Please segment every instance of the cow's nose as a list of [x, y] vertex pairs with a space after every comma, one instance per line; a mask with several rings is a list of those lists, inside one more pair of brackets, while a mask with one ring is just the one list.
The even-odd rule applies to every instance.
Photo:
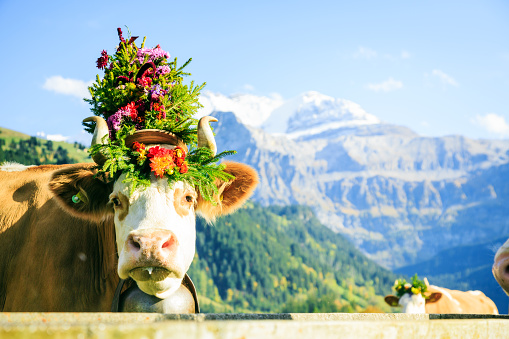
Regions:
[[178, 243], [177, 239], [174, 233], [168, 230], [145, 230], [142, 232], [136, 232], [129, 234], [127, 241], [127, 250], [137, 257], [146, 257], [144, 258], [156, 257], [160, 255], [167, 255], [176, 250]]
[[509, 294], [509, 253], [504, 253], [496, 257], [495, 262], [492, 269], [494, 276], [497, 281], [504, 290], [505, 292]]

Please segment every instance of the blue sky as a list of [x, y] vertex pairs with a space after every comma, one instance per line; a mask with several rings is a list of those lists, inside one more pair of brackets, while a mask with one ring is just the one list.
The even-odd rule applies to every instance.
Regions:
[[82, 132], [81, 120], [91, 114], [88, 105], [81, 100], [83, 87], [101, 73], [94, 65], [103, 48], [111, 53], [119, 41], [115, 28], [128, 26], [133, 35], [147, 36], [147, 46], [159, 45], [182, 63], [192, 56], [193, 61], [187, 68], [196, 82], [207, 82], [206, 90], [224, 94], [245, 93], [267, 96], [277, 94], [288, 100], [310, 90], [356, 102], [368, 112], [387, 122], [406, 126], [423, 135], [436, 136], [458, 134], [473, 138], [509, 138], [509, 2], [505, 1], [280, 1], [199, 1], [131, 1], [22, 1], [0, 0], [1, 64], [0, 98], [2, 102], [0, 126], [31, 134], [61, 135], [86, 143], [91, 137]]

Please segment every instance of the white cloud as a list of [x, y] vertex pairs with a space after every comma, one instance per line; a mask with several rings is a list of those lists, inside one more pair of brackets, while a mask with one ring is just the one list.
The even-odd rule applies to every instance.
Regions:
[[381, 54], [376, 51], [372, 49], [360, 46], [357, 51], [352, 54], [354, 59], [365, 59], [367, 60], [379, 58], [384, 59], [391, 61], [398, 61], [403, 59], [407, 59], [411, 57], [411, 54], [407, 51], [403, 49], [399, 55], [397, 53], [393, 54], [389, 53]]
[[506, 121], [504, 117], [493, 113], [489, 113], [482, 115], [477, 115], [473, 120], [472, 118], [472, 123], [479, 125], [491, 133], [497, 134], [501, 136], [509, 136], [509, 125]]
[[373, 84], [369, 84], [365, 87], [376, 92], [382, 91], [383, 92], [388, 92], [400, 89], [403, 87], [403, 83], [400, 81], [394, 80], [393, 78], [389, 78], [389, 79], [381, 83]]
[[251, 92], [255, 90], [253, 89], [255, 89], [253, 85], [248, 84], [244, 84], [243, 86], [243, 90], [248, 91], [246, 92]]
[[411, 54], [407, 51], [403, 50], [400, 55], [401, 59], [407, 59], [411, 57]]
[[354, 58], [365, 59], [372, 59], [377, 57], [377, 52], [371, 49], [363, 47], [359, 47], [357, 51], [353, 55]]
[[90, 98], [90, 94], [88, 88], [94, 81], [85, 82], [81, 80], [67, 78], [57, 75], [46, 79], [45, 83], [44, 83], [42, 88], [56, 93], [73, 96], [80, 98]]
[[68, 141], [69, 139], [69, 137], [68, 136], [64, 136], [60, 134], [51, 135], [47, 135], [45, 132], [41, 131], [42, 132], [36, 132], [36, 136], [40, 138], [41, 138], [54, 141]]
[[45, 137], [49, 140], [56, 141], [66, 141], [70, 138], [68, 136], [64, 136], [60, 134], [57, 134], [53, 135], [48, 135]]
[[283, 96], [280, 93], [274, 92], [273, 92], [269, 94], [268, 97], [277, 101], [282, 101], [280, 102], [284, 101], [284, 100]]
[[449, 85], [457, 87], [458, 85], [457, 81], [449, 75], [440, 70], [436, 69], [435, 68], [432, 72], [432, 75], [438, 77], [444, 86], [447, 85]]

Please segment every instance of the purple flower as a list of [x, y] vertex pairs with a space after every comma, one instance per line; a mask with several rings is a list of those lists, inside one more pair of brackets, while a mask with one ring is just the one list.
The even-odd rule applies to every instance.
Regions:
[[170, 73], [171, 70], [169, 66], [165, 65], [163, 66], [158, 66], [157, 69], [156, 73], [159, 75], [167, 74]]
[[161, 49], [159, 45], [158, 45], [154, 48], [143, 48], [139, 49], [137, 53], [137, 57], [140, 63], [143, 63], [146, 55], [148, 56], [147, 62], [153, 62], [158, 59], [163, 58], [169, 58], [170, 54], [167, 52]]
[[124, 108], [121, 108], [107, 119], [107, 122], [110, 133], [110, 138], [113, 139], [115, 134], [120, 128], [121, 123], [123, 119], [123, 117], [127, 116], [131, 116], [131, 111], [129, 110], [123, 109], [126, 107], [122, 107]]
[[159, 84], [157, 84], [153, 86], [150, 91], [150, 95], [153, 100], [155, 100], [159, 99], [159, 97], [163, 96], [168, 92], [165, 90], [163, 90]]

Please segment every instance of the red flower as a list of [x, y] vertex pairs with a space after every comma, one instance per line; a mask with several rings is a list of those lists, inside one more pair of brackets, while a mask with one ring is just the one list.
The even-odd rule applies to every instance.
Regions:
[[104, 49], [101, 53], [101, 57], [98, 58], [96, 62], [97, 64], [97, 68], [102, 69], [104, 69], [108, 62], [109, 57], [106, 51]]
[[156, 146], [149, 149], [147, 156], [150, 160], [150, 166], [156, 177], [162, 178], [165, 173], [172, 174], [175, 164], [173, 160], [174, 154], [173, 150], [171, 150], [157, 146]]
[[155, 146], [150, 148], [147, 156], [148, 158], [159, 157], [164, 157], [169, 156], [173, 157], [173, 151], [169, 149], [164, 148], [157, 146]]
[[145, 144], [137, 142], [138, 141], [135, 141], [132, 146], [133, 150], [137, 152], [141, 152], [141, 151], [145, 150]]
[[178, 146], [174, 149], [174, 159], [173, 159], [176, 165], [180, 167], [185, 161], [185, 155], [186, 157], [185, 151], [182, 147]]
[[137, 142], [134, 142], [132, 147], [135, 152], [139, 153], [139, 155], [137, 159], [138, 163], [141, 164], [145, 161], [147, 152], [145, 148], [145, 144]]
[[187, 163], [185, 160], [179, 167], [180, 167], [180, 173], [183, 174], [188, 172], [188, 168]]
[[139, 84], [143, 87], [150, 87], [152, 83], [152, 79], [148, 77], [142, 77], [137, 80]]
[[117, 28], [117, 32], [120, 40], [121, 42], [125, 42], [125, 40], [122, 35], [122, 31], [121, 28]]
[[157, 117], [157, 119], [161, 120], [166, 118], [165, 106], [159, 103], [155, 102], [151, 103], [151, 109], [156, 112], [158, 112]]
[[138, 115], [137, 108], [136, 104], [133, 102], [128, 103], [123, 109], [127, 112], [133, 121], [136, 121]]

